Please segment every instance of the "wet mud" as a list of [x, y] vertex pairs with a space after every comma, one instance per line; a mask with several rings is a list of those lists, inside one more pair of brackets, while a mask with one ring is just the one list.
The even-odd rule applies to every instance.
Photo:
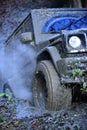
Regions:
[[51, 111], [43, 110], [38, 108], [32, 107], [34, 106], [29, 105], [28, 101], [20, 100], [15, 100], [17, 99], [11, 100], [13, 99], [9, 100], [8, 97], [4, 97], [0, 98], [0, 126], [1, 130], [36, 130], [63, 130], [87, 130], [87, 104], [85, 103], [79, 103], [73, 104], [71, 109], [67, 110], [64, 109], [59, 111]]

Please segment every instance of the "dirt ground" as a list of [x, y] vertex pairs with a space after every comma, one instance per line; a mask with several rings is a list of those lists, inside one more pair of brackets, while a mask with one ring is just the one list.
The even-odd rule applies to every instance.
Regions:
[[[34, 107], [28, 106], [26, 102], [27, 101], [22, 101], [12, 102], [12, 100], [7, 99], [9, 98], [3, 97], [5, 98], [0, 98], [0, 130], [87, 130], [87, 105], [86, 103], [74, 104], [70, 110], [66, 110], [54, 111], [55, 112], [44, 110], [38, 109]], [[17, 111], [17, 108], [18, 104], [21, 104], [21, 112]], [[20, 113], [23, 114], [20, 119]]]
[[[62, 109], [64, 110], [56, 111], [51, 111], [43, 110], [33, 107], [27, 105], [26, 101], [17, 101], [13, 102], [13, 100], [9, 100], [9, 99], [5, 97], [1, 97], [3, 98], [0, 98], [0, 130], [87, 130], [87, 104], [85, 103], [80, 103], [72, 105], [72, 108], [68, 110]], [[17, 109], [18, 105], [20, 108], [18, 111]], [[21, 107], [19, 106], [20, 103]]]
[[[55, 111], [53, 112], [45, 110], [38, 109], [34, 107], [30, 106], [28, 106], [26, 101], [16, 101], [12, 100], [12, 98], [9, 99], [8, 97], [2, 97], [2, 95], [0, 95], [0, 130], [87, 130], [87, 103], [76, 103], [72, 105], [71, 109], [67, 110], [63, 109], [65, 110]], [[26, 0], [28, 1], [22, 0], [7, 0], [5, 1], [1, 0], [0, 3], [0, 43], [4, 43], [5, 41], [21, 22], [28, 14], [32, 8], [40, 8], [45, 7], [43, 8], [50, 7], [54, 7], [53, 5], [53, 1], [44, 1], [46, 0], [41, 1], [39, 0], [38, 2], [34, 0]], [[20, 107], [19, 111], [18, 112], [17, 108]], [[21, 108], [20, 106], [21, 103]], [[19, 103], [19, 107], [18, 105]]]

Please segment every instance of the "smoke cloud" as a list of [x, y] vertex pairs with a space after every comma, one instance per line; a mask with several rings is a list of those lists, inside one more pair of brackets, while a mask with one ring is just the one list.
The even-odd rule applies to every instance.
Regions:
[[22, 44], [20, 41], [16, 40], [16, 41], [6, 46], [5, 45], [1, 45], [0, 50], [0, 82], [1, 86], [2, 86], [7, 83], [11, 88], [15, 96], [16, 97], [20, 99], [26, 99], [24, 100], [30, 99], [28, 100], [32, 101], [32, 82], [36, 66], [36, 55], [37, 55], [36, 51], [33, 46], [32, 46], [29, 44]]

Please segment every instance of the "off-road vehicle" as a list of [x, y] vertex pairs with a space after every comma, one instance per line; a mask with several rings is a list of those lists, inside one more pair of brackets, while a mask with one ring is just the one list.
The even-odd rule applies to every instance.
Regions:
[[73, 10], [61, 9], [43, 9], [39, 10], [33, 10], [32, 13], [33, 25], [34, 29], [35, 39], [38, 49], [39, 53], [37, 57], [37, 64], [35, 76], [34, 75], [33, 92], [35, 105], [39, 107], [43, 106], [48, 109], [53, 110], [61, 109], [62, 108], [69, 108], [73, 100], [78, 100], [78, 99], [80, 95], [80, 84], [82, 84], [87, 81], [86, 80], [87, 62], [87, 13], [85, 9], [83, 10], [77, 9], [79, 10], [71, 9]]
[[[21, 26], [23, 27], [18, 30], [22, 30], [18, 35], [22, 33], [22, 42], [28, 42], [28, 41], [32, 43], [34, 47], [36, 47], [38, 55], [37, 56], [37, 64], [33, 82], [33, 92], [34, 102], [35, 106], [40, 107], [42, 107], [51, 110], [56, 110], [64, 108], [69, 108], [74, 100], [78, 100], [80, 97], [81, 87], [85, 82], [85, 86], [86, 88], [86, 84], [87, 60], [87, 9], [76, 9], [72, 8], [74, 9], [35, 9], [31, 11], [32, 25], [33, 30], [28, 28], [28, 24], [25, 24], [30, 22], [29, 19], [30, 15]], [[16, 36], [18, 32], [17, 29], [15, 34]], [[32, 31], [32, 33], [30, 32], [28, 31]], [[25, 27], [26, 26], [27, 30]], [[32, 36], [33, 33], [33, 38]]]

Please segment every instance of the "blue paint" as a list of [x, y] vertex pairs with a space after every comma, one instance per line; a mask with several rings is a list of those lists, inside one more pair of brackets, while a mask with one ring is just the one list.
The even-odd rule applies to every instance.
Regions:
[[80, 17], [72, 16], [63, 16], [61, 17], [53, 17], [46, 22], [42, 29], [42, 32], [45, 33], [56, 32], [60, 32], [62, 30], [73, 30], [83, 28], [87, 28], [87, 16]]

